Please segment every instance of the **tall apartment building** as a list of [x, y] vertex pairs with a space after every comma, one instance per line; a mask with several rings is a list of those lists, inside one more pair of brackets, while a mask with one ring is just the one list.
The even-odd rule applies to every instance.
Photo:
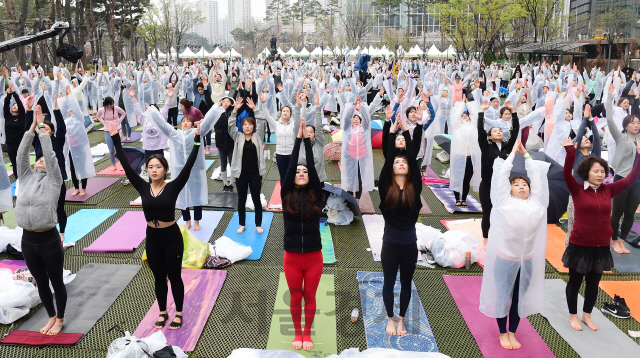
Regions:
[[598, 20], [598, 15], [603, 14], [614, 9], [624, 9], [629, 12], [630, 18], [625, 21], [623, 28], [623, 37], [636, 38], [640, 35], [640, 4], [638, 0], [567, 0], [568, 11], [566, 11], [568, 31], [569, 37], [573, 39], [588, 38], [592, 38], [594, 32], [599, 29], [606, 30], [606, 25], [602, 26]]
[[[404, 3], [395, 11], [391, 14], [390, 18], [384, 12], [372, 5], [373, 0], [340, 0], [340, 9], [346, 9], [346, 13], [356, 13], [371, 14], [375, 16], [372, 32], [375, 36], [382, 36], [388, 27], [397, 28], [402, 28], [409, 31], [412, 37], [422, 37], [423, 31], [428, 34], [440, 32], [440, 27], [439, 12], [435, 6], [425, 7], [427, 8], [416, 7], [408, 8]], [[379, 14], [379, 16], [374, 15]]]

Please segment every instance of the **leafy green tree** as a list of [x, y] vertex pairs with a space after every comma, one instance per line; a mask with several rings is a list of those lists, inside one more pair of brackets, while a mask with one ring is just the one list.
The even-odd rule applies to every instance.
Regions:
[[281, 29], [280, 24], [283, 17], [289, 8], [289, 0], [272, 0], [269, 5], [266, 9], [266, 14], [268, 18], [276, 18], [277, 32], [280, 33]]
[[299, 0], [291, 6], [291, 10], [293, 15], [295, 19], [300, 21], [301, 28], [301, 32], [302, 46], [304, 46], [304, 23], [305, 19], [312, 17], [316, 17], [322, 13], [322, 7], [317, 0]]

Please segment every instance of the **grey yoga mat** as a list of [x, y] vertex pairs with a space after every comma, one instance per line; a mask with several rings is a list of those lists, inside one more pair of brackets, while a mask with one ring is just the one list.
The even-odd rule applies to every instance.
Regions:
[[[63, 333], [74, 333], [87, 334], [96, 323], [105, 313], [142, 267], [139, 265], [88, 263], [78, 271], [74, 280], [66, 286], [67, 290], [67, 301]], [[20, 326], [18, 330], [38, 332], [47, 322], [49, 317], [45, 309], [41, 307]]]
[[208, 203], [205, 207], [221, 209], [229, 209], [236, 210], [238, 203], [238, 197], [237, 193], [218, 193], [212, 192], [208, 194]]
[[[583, 358], [619, 358], [640, 357], [640, 346], [624, 333], [595, 307], [592, 312], [592, 319], [599, 327], [599, 331], [593, 331], [583, 324], [583, 331], [576, 331], [572, 329], [568, 321], [569, 317], [565, 293], [566, 283], [560, 279], [547, 279], [545, 283], [545, 290], [544, 294], [545, 308], [543, 315], [566, 342]], [[578, 311], [580, 316], [584, 300], [579, 294], [578, 299]]]

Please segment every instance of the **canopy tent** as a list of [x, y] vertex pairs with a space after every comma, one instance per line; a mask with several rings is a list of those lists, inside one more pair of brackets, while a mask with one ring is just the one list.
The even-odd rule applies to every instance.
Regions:
[[212, 53], [211, 52], [210, 57], [215, 58], [225, 58], [225, 54], [218, 48], [220, 47], [216, 47]]
[[323, 56], [334, 56], [334, 54], [328, 46], [327, 48], [323, 50]]
[[[158, 49], [157, 50], [157, 55], [158, 59], [166, 59], [167, 55]], [[156, 56], [156, 49], [152, 50], [148, 57], [149, 57], [149, 59], [157, 57]]]
[[442, 52], [447, 58], [455, 58], [457, 54], [456, 50], [454, 49], [452, 45], [449, 45], [449, 46], [446, 50]]
[[270, 51], [269, 49], [265, 47], [265, 48], [259, 55], [259, 56], [263, 56], [266, 57], [270, 55]]
[[400, 45], [397, 50], [396, 52], [398, 55], [399, 56], [405, 56], [407, 53], [402, 46], [403, 45]]
[[205, 58], [210, 56], [209, 55], [205, 50], [204, 47], [200, 47], [202, 48], [196, 53], [196, 57], [197, 56], [201, 58]]
[[316, 47], [310, 54], [311, 57], [319, 57], [323, 55], [323, 52], [321, 48], [320, 47]]
[[[242, 57], [240, 53], [239, 53], [233, 48], [231, 48], [230, 53], [231, 58], [240, 58]], [[228, 54], [226, 54], [227, 56], [228, 58]], [[270, 52], [269, 53], [270, 55]]]
[[432, 45], [427, 52], [427, 57], [430, 58], [437, 58], [443, 55], [442, 54], [435, 45]]
[[286, 56], [290, 56], [295, 57], [299, 56], [299, 55], [293, 48], [292, 46], [285, 54]]
[[303, 47], [303, 49], [297, 54], [301, 57], [309, 57], [310, 55], [309, 51], [305, 48], [307, 47]]
[[366, 47], [362, 49], [361, 54], [368, 54], [370, 55], [369, 51], [370, 50]]
[[341, 50], [338, 46], [336, 46], [333, 51], [334, 55], [338, 56], [343, 54], [343, 52]]
[[379, 51], [380, 56], [384, 56], [387, 57], [395, 55], [395, 54], [388, 49], [387, 49], [386, 45], [383, 45], [383, 46]]
[[417, 44], [414, 47], [409, 50], [409, 54], [413, 54], [417, 56], [423, 56], [424, 54], [424, 53]]
[[196, 58], [198, 57], [189, 47], [185, 47], [187, 48], [180, 54], [180, 58], [183, 59], [192, 58]]
[[286, 55], [286, 54], [279, 46], [277, 49], [277, 53], [280, 55]]
[[226, 57], [227, 59], [230, 58], [230, 51], [228, 50], [223, 54], [225, 59]]
[[368, 54], [372, 57], [379, 57], [380, 55], [379, 50], [370, 45], [368, 50]]

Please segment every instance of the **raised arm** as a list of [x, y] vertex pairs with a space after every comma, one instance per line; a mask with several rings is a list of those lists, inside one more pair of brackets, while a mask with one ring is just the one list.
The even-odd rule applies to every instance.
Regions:
[[519, 133], [520, 127], [517, 112], [513, 111], [512, 112], [512, 128], [510, 132], [510, 137], [507, 143], [506, 147], [509, 152], [512, 149], [516, 142]]
[[184, 166], [181, 171], [176, 178], [172, 183], [181, 189], [185, 186], [188, 180], [191, 173], [193, 167], [198, 156], [200, 147], [200, 135], [194, 132], [194, 144], [191, 152]]
[[493, 164], [493, 175], [491, 181], [491, 198], [494, 205], [498, 205], [505, 200], [509, 198], [510, 194], [510, 188], [511, 186], [509, 180], [510, 173], [513, 166], [513, 161], [516, 155], [516, 152], [512, 151], [509, 155], [506, 160], [496, 159]]

